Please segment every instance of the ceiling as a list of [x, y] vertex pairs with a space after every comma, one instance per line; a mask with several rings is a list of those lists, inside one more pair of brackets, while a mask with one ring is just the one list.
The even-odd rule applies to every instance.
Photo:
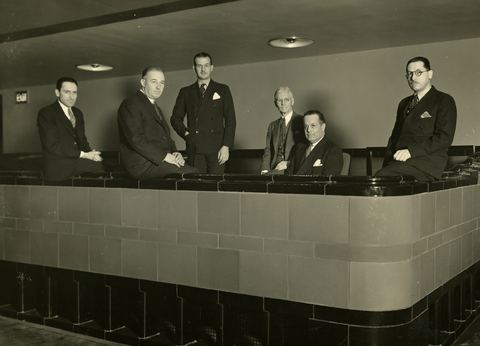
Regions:
[[[139, 74], [146, 66], [157, 65], [168, 71], [185, 70], [191, 67], [193, 55], [201, 51], [209, 52], [214, 58], [214, 65], [221, 66], [342, 53], [456, 40], [480, 37], [480, 1], [475, 0], [224, 0], [0, 0], [0, 89], [52, 84], [61, 76], [68, 75], [80, 80], [106, 78]], [[315, 41], [313, 45], [298, 49], [272, 48], [266, 44], [270, 39], [287, 36], [307, 37]], [[113, 66], [113, 70], [105, 72], [91, 72], [76, 70], [75, 65], [97, 63]]]

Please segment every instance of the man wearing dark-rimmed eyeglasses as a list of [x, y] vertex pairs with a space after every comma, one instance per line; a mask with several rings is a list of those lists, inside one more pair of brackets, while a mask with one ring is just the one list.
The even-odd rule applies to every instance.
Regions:
[[399, 103], [396, 120], [392, 133], [387, 145], [383, 168], [376, 173], [377, 176], [394, 175], [410, 175], [421, 181], [433, 181], [441, 178], [448, 159], [447, 151], [453, 141], [456, 125], [457, 112], [454, 99], [448, 94], [439, 91], [430, 83], [433, 75], [429, 60], [423, 57], [416, 57], [408, 61], [406, 71], [406, 78], [410, 87], [415, 93], [405, 98]]

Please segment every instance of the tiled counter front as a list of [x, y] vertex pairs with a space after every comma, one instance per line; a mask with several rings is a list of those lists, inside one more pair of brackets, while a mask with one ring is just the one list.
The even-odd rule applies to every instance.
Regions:
[[480, 214], [480, 186], [476, 185], [424, 194], [393, 197], [362, 197], [209, 192], [5, 185], [1, 187], [3, 206], [1, 224], [2, 242], [0, 258], [10, 261], [136, 278], [350, 309], [372, 311], [389, 311], [408, 307], [480, 259], [480, 231], [478, 225]]
[[[151, 190], [141, 189], [3, 185], [0, 189], [2, 203], [0, 225], [0, 259], [9, 263], [26, 264], [77, 272], [129, 278], [202, 289], [219, 293], [266, 298], [270, 301], [296, 302], [301, 306], [312, 307], [319, 320], [328, 320], [324, 311], [369, 313], [406, 311], [412, 321], [427, 310], [428, 297], [465, 271], [471, 270], [480, 259], [480, 184], [415, 195], [390, 197], [364, 197], [317, 195]], [[353, 342], [353, 327], [349, 327], [350, 346], [365, 344]]]

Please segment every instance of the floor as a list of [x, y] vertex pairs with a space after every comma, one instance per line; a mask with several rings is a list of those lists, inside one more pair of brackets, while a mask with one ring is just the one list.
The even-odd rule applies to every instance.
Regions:
[[452, 345], [453, 346], [479, 346], [480, 344], [480, 318], [477, 317], [475, 321], [468, 326], [466, 330]]
[[48, 346], [75, 346], [80, 345], [87, 346], [103, 346], [107, 345], [114, 346], [120, 345], [125, 346], [125, 345], [68, 332], [58, 329], [35, 324], [4, 317], [0, 317], [0, 346]]
[[[50, 327], [17, 320], [0, 316], [0, 346], [75, 346], [79, 345], [86, 346], [125, 346], [125, 344], [121, 344], [73, 333]], [[183, 346], [206, 346], [203, 342], [192, 341]]]

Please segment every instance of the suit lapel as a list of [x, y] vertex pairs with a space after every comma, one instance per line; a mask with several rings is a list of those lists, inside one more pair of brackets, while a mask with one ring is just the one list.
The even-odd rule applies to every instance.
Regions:
[[153, 117], [157, 123], [159, 123], [168, 133], [169, 129], [168, 126], [165, 121], [165, 118], [162, 111], [161, 110], [158, 106], [159, 112], [162, 118], [160, 119], [155, 109], [155, 105], [151, 104], [151, 102], [149, 102], [151, 106], [149, 109], [149, 112]]
[[159, 107], [160, 113], [162, 116], [162, 122], [160, 119], [155, 109], [155, 105], [153, 105], [149, 98], [142, 92], [138, 90], [137, 95], [141, 101], [145, 103], [149, 114], [153, 119], [163, 127], [165, 128], [164, 120], [164, 116]]
[[190, 92], [191, 98], [191, 100], [192, 98], [197, 106], [198, 106], [202, 103], [202, 99], [201, 99], [197, 81], [195, 83], [191, 85], [188, 89], [189, 94]]
[[310, 144], [311, 143], [306, 142], [302, 142], [298, 144], [299, 148], [298, 146], [297, 152], [299, 151], [301, 152], [300, 159], [300, 163], [298, 167], [297, 174], [300, 174], [302, 170], [303, 171], [306, 166], [304, 166], [306, 159], [305, 154], [306, 156], [306, 151], [308, 148]]
[[305, 158], [305, 153], [309, 145], [305, 148], [303, 155], [304, 160], [303, 161], [297, 173], [300, 174], [305, 173], [309, 173], [311, 170], [315, 161], [318, 159], [318, 153], [322, 151], [325, 144], [324, 137], [314, 148], [307, 158]]
[[65, 127], [68, 132], [73, 138], [75, 135], [75, 130], [72, 125], [72, 124], [65, 114], [62, 108], [58, 102], [57, 100], [56, 103], [55, 107], [56, 113], [56, 117], [59, 123], [60, 124]]
[[213, 100], [213, 96], [216, 91], [216, 83], [212, 80], [210, 80], [210, 82], [204, 96], [203, 100], [201, 100], [201, 106], [200, 104], [199, 114], [205, 110], [212, 101]]
[[272, 131], [273, 146], [275, 150], [275, 155], [277, 154], [276, 152], [278, 148], [279, 139], [280, 131], [280, 124], [281, 118], [276, 121], [275, 122]]
[[[435, 97], [434, 88], [432, 85], [432, 90], [429, 91], [418, 103], [411, 111], [405, 119], [404, 123], [402, 127], [402, 131], [403, 131], [413, 124], [417, 120], [420, 118], [423, 113], [429, 109]], [[410, 105], [411, 98], [405, 108], [404, 113], [408, 108], [409, 103]]]
[[293, 125], [293, 114], [292, 116], [289, 123], [288, 123], [287, 127], [286, 142], [285, 147], [288, 147], [294, 144], [294, 140]]

